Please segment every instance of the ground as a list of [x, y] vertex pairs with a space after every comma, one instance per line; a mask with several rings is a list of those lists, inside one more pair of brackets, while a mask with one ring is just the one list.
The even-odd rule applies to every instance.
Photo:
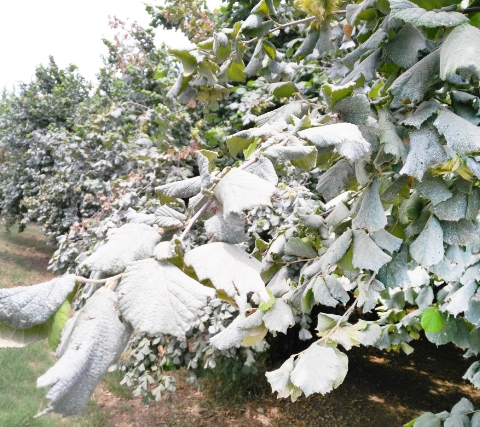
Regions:
[[[45, 418], [45, 423], [38, 424], [30, 418], [38, 408], [26, 409], [26, 415], [17, 421], [6, 424], [2, 422], [2, 397], [2, 384], [7, 380], [2, 374], [2, 365], [0, 353], [0, 425], [11, 427], [61, 426], [70, 427], [86, 426], [91, 427], [232, 427], [236, 426], [249, 427], [267, 426], [280, 427], [375, 427], [400, 426], [426, 411], [437, 412], [448, 410], [462, 397], [470, 399], [476, 407], [480, 407], [480, 392], [461, 378], [473, 360], [463, 359], [461, 350], [448, 345], [437, 350], [436, 346], [423, 339], [412, 343], [415, 350], [410, 356], [365, 348], [355, 348], [349, 351], [349, 372], [345, 381], [338, 389], [325, 396], [316, 395], [300, 399], [294, 403], [284, 399], [278, 400], [270, 392], [269, 387], [263, 376], [259, 374], [254, 393], [245, 387], [229, 383], [231, 391], [225, 394], [220, 379], [214, 376], [201, 381], [201, 389], [197, 390], [185, 383], [186, 373], [182, 371], [176, 373], [178, 389], [176, 393], [164, 397], [162, 401], [145, 406], [138, 398], [132, 398], [130, 391], [118, 385], [119, 374], [109, 374], [96, 390], [86, 416], [63, 420], [57, 417]], [[0, 286], [9, 286], [38, 283], [52, 277], [45, 271], [51, 251], [42, 241], [42, 237], [37, 228], [30, 227], [24, 234], [0, 232]], [[41, 363], [54, 363], [44, 346], [37, 349], [46, 360]], [[26, 396], [30, 399], [29, 392], [23, 391], [10, 404], [9, 410]], [[43, 406], [46, 400], [40, 398]]]

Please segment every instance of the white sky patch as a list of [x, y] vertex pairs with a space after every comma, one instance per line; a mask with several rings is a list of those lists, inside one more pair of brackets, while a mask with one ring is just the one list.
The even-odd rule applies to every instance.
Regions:
[[[115, 16], [123, 20], [136, 21], [146, 28], [150, 20], [144, 6], [145, 0], [84, 0], [77, 2], [62, 0], [29, 0], [15, 1], [3, 0], [0, 9], [0, 90], [5, 87], [10, 90], [18, 81], [29, 82], [34, 74], [35, 67], [41, 64], [47, 64], [49, 55], [53, 56], [59, 67], [63, 68], [71, 64], [78, 65], [80, 74], [89, 80], [96, 81], [95, 75], [102, 66], [101, 54], [106, 54], [107, 50], [102, 41], [103, 36], [111, 40], [114, 33], [108, 26], [108, 16]], [[170, 46], [177, 47], [188, 45], [188, 40], [179, 32], [161, 30], [157, 29], [156, 43], [164, 42]], [[221, 0], [207, 0], [209, 7], [213, 9], [220, 6]]]

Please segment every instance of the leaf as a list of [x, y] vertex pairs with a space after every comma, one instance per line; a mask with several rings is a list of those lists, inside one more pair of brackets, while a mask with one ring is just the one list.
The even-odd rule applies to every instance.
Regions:
[[201, 177], [196, 177], [187, 179], [166, 184], [160, 186], [155, 188], [156, 191], [166, 196], [174, 198], [187, 198], [192, 197], [198, 194], [201, 190]]
[[234, 244], [238, 244], [246, 241], [248, 237], [245, 232], [245, 217], [232, 214], [226, 219], [224, 216], [223, 210], [218, 210], [215, 215], [204, 223], [206, 234], [218, 242], [224, 242]]
[[297, 159], [293, 159], [291, 160], [291, 164], [297, 168], [302, 170], [309, 171], [315, 169], [317, 161], [318, 152], [316, 148], [314, 147], [310, 147], [314, 149], [310, 153], [304, 157]]
[[380, 229], [370, 234], [370, 236], [377, 246], [391, 254], [399, 250], [402, 244], [403, 240], [394, 236], [384, 229]]
[[376, 79], [376, 71], [378, 63], [381, 57], [382, 49], [379, 48], [375, 50], [366, 58], [360, 63], [357, 63], [353, 70], [341, 81], [341, 85], [345, 85], [350, 82], [357, 82], [363, 78], [365, 82], [369, 82]]
[[348, 370], [348, 359], [345, 354], [334, 348], [330, 348], [322, 347], [314, 343], [306, 350], [296, 363], [296, 365], [290, 375], [291, 381], [294, 385], [302, 390], [306, 397], [314, 393], [326, 394], [339, 386], [343, 381]]
[[377, 304], [380, 292], [382, 292], [386, 287], [378, 280], [374, 279], [373, 281], [369, 282], [363, 282], [359, 284], [358, 306], [361, 307], [363, 306], [363, 313], [367, 313], [371, 311]]
[[475, 239], [476, 231], [475, 226], [472, 221], [466, 219], [462, 219], [458, 221], [441, 221], [441, 224], [443, 232], [443, 238], [444, 242], [450, 245], [456, 245], [465, 246], [471, 242]]
[[438, 203], [443, 202], [452, 197], [452, 194], [445, 182], [441, 177], [434, 177], [431, 173], [427, 171], [423, 176], [422, 181], [415, 180], [413, 184], [413, 188], [423, 197], [431, 201], [433, 205], [437, 205]]
[[48, 323], [49, 331], [47, 339], [50, 348], [54, 351], [56, 350], [61, 341], [62, 330], [63, 330], [69, 318], [71, 307], [71, 303], [66, 299], [49, 321]]
[[439, 74], [440, 60], [440, 54], [439, 50], [435, 50], [410, 68], [394, 81], [389, 90], [394, 96], [391, 106], [395, 108], [402, 106], [402, 102], [415, 103], [422, 101], [434, 77]]
[[363, 230], [353, 230], [353, 256], [352, 263], [355, 268], [366, 269], [377, 272], [383, 265], [391, 261], [392, 258], [383, 252]]
[[344, 203], [339, 203], [334, 209], [327, 217], [325, 221], [325, 225], [330, 228], [337, 226], [339, 224], [349, 217], [350, 211]]
[[170, 334], [180, 339], [184, 337], [190, 326], [191, 321], [197, 317], [197, 311], [206, 305], [208, 297], [214, 297], [214, 291], [198, 283], [169, 262], [147, 259], [132, 263], [127, 268], [121, 280], [118, 291], [119, 297], [119, 308], [124, 318], [131, 323], [137, 332], [157, 336], [161, 334]]
[[453, 150], [460, 154], [468, 154], [480, 152], [480, 128], [474, 125], [468, 121], [453, 113], [445, 109], [442, 109], [433, 124], [437, 129], [439, 133], [445, 137], [448, 146]]
[[177, 228], [183, 227], [184, 223], [187, 219], [185, 215], [176, 210], [171, 208], [166, 205], [158, 207], [155, 213], [155, 222], [158, 226], [166, 228], [174, 227]]
[[296, 86], [293, 82], [279, 82], [277, 83], [271, 83], [268, 87], [268, 92], [274, 96], [278, 98], [291, 97], [294, 93], [298, 92], [298, 88]]
[[287, 388], [290, 381], [290, 375], [294, 368], [294, 360], [292, 356], [282, 364], [280, 368], [274, 371], [270, 372], [266, 372], [266, 377], [272, 388], [272, 392], [280, 392]]
[[421, 181], [428, 168], [441, 164], [447, 161], [448, 159], [447, 155], [440, 141], [437, 133], [433, 127], [429, 126], [425, 126], [421, 129], [412, 131], [410, 135], [410, 150], [407, 156], [406, 162], [400, 172], [402, 174], [414, 176], [417, 180]]
[[327, 275], [324, 279], [320, 277], [314, 278], [312, 285], [312, 289], [315, 300], [319, 303], [326, 306], [332, 307], [336, 307], [340, 301], [345, 304], [349, 301], [350, 297], [342, 285], [340, 281], [333, 276]]
[[26, 329], [18, 329], [10, 327], [0, 322], [0, 348], [18, 348], [26, 346], [48, 337], [49, 333], [49, 327], [47, 323], [43, 323]]
[[277, 144], [269, 147], [265, 150], [263, 154], [272, 161], [275, 165], [284, 163], [293, 159], [301, 159], [309, 155], [314, 152], [315, 154], [315, 161], [317, 151], [315, 147], [311, 146], [305, 146], [301, 145], [295, 146], [281, 146]]
[[267, 123], [273, 123], [281, 121], [285, 121], [289, 120], [290, 116], [301, 118], [307, 114], [309, 106], [302, 101], [293, 101], [281, 107], [257, 117], [255, 121], [257, 126], [261, 126]]
[[303, 40], [301, 44], [293, 56], [297, 59], [302, 59], [312, 53], [318, 41], [320, 36], [320, 32], [313, 28], [306, 36]]
[[477, 288], [477, 284], [475, 282], [471, 282], [463, 286], [454, 293], [447, 298], [451, 301], [444, 307], [447, 311], [455, 316], [457, 316], [459, 313], [467, 311], [469, 307], [469, 302], [471, 298], [475, 292]]
[[285, 246], [285, 251], [284, 249], [286, 255], [291, 255], [296, 256], [300, 258], [314, 258], [318, 256], [317, 252], [308, 244], [301, 239], [297, 237], [291, 237], [287, 242]]
[[370, 233], [384, 228], [387, 223], [387, 219], [379, 195], [380, 182], [379, 178], [375, 178], [371, 185], [368, 186], [364, 193], [361, 203], [360, 209], [356, 217], [354, 218], [353, 223], [357, 228], [366, 228]]
[[68, 294], [75, 288], [76, 276], [72, 274], [68, 274], [50, 281], [35, 285], [0, 289], [0, 321], [13, 328], [18, 329], [27, 329], [44, 323], [57, 312], [67, 298]]
[[442, 260], [444, 255], [443, 238], [443, 232], [440, 224], [437, 218], [432, 215], [423, 230], [417, 238], [410, 246], [410, 253], [413, 259], [421, 265], [425, 267], [428, 267], [436, 264]]
[[274, 303], [272, 307], [267, 311], [263, 317], [263, 321], [265, 325], [270, 331], [279, 332], [286, 334], [288, 328], [295, 325], [295, 321], [292, 309], [284, 300], [276, 298]]
[[268, 182], [248, 172], [238, 169], [232, 169], [217, 185], [214, 190], [215, 196], [223, 206], [224, 213], [226, 218], [233, 214], [238, 216], [242, 216], [244, 210], [249, 210], [257, 206], [271, 206], [271, 198], [276, 191], [275, 186]]
[[246, 82], [245, 66], [242, 62], [232, 61], [229, 67], [228, 68], [228, 76], [229, 80], [237, 82]]
[[[266, 311], [268, 310], [272, 307], [275, 302], [275, 296], [273, 290], [271, 286], [267, 286], [266, 290], [270, 297], [270, 300], [267, 302], [263, 302], [260, 304], [259, 305], [258, 309], [262, 311]], [[274, 280], [275, 279], [280, 271], [274, 276]]]
[[176, 57], [182, 62], [183, 68], [183, 75], [188, 76], [192, 74], [196, 69], [197, 65], [197, 61], [194, 55], [192, 55], [188, 50], [168, 49], [168, 53]]
[[322, 89], [324, 93], [329, 104], [330, 108], [333, 108], [335, 104], [339, 101], [352, 95], [354, 90], [356, 86], [356, 82], [351, 82], [343, 86], [339, 86], [327, 83], [323, 84]]
[[345, 160], [340, 160], [333, 166], [320, 176], [316, 188], [320, 195], [324, 197], [327, 202], [331, 200], [344, 191], [347, 186], [349, 181], [349, 177], [354, 175], [354, 170], [350, 164]]
[[422, 315], [421, 319], [421, 323], [422, 327], [425, 331], [425, 332], [434, 333], [438, 332], [442, 329], [444, 325], [444, 321], [442, 316], [437, 309], [433, 308], [427, 308]]
[[104, 276], [114, 275], [120, 273], [132, 262], [150, 257], [153, 253], [153, 249], [161, 239], [161, 235], [151, 227], [144, 224], [126, 224], [121, 227], [112, 231], [108, 238], [107, 243], [97, 249], [81, 264], [80, 268], [86, 268], [92, 271], [100, 271]]
[[258, 310], [246, 317], [243, 313], [237, 316], [231, 324], [221, 332], [210, 338], [210, 343], [216, 348], [220, 350], [225, 350], [234, 347], [238, 347], [243, 341], [243, 340], [249, 336], [250, 331], [262, 325], [262, 320], [264, 313], [260, 310]]
[[384, 144], [384, 150], [386, 154], [391, 154], [397, 163], [400, 159], [405, 160], [407, 156], [407, 153], [404, 145], [400, 137], [398, 136], [391, 114], [388, 109], [380, 109], [378, 113], [378, 125], [380, 133], [379, 138], [381, 144]]
[[243, 170], [257, 176], [276, 186], [278, 183], [278, 177], [274, 167], [271, 161], [266, 158], [262, 157], [257, 161]]
[[338, 153], [342, 156], [346, 157], [351, 162], [355, 161], [366, 154], [370, 151], [370, 145], [365, 139], [356, 125], [348, 123], [340, 123], [329, 125], [307, 129], [297, 133], [300, 137], [313, 143], [318, 148], [328, 147], [333, 145]]
[[419, 7], [415, 4], [407, 0], [389, 0], [391, 9], [390, 15], [390, 19], [394, 18], [401, 19], [416, 26], [421, 26], [429, 28], [442, 27], [453, 27], [470, 21], [463, 14], [456, 12], [432, 11], [427, 11]]
[[210, 279], [216, 289], [224, 290], [229, 296], [234, 297], [238, 294], [242, 295], [251, 292], [258, 292], [265, 303], [270, 299], [260, 275], [262, 268], [262, 264], [242, 249], [238, 247], [224, 243], [212, 243], [195, 248], [185, 254], [185, 263], [194, 268], [197, 275], [200, 280]]
[[[467, 84], [471, 81], [479, 82], [480, 78], [480, 59], [477, 54], [480, 48], [480, 30], [473, 26], [467, 24], [458, 26], [448, 31], [441, 46], [440, 65], [440, 79], [456, 84]], [[468, 24], [468, 18], [464, 17], [466, 20]], [[468, 43], [464, 42], [468, 40]]]
[[392, 61], [394, 63], [406, 70], [418, 62], [419, 52], [427, 49], [427, 43], [425, 37], [420, 32], [420, 31], [410, 24], [406, 23], [391, 41], [389, 41], [385, 46], [385, 51]]
[[436, 416], [435, 414], [429, 412], [422, 414], [420, 417], [416, 418], [413, 427], [441, 427], [442, 423], [441, 424], [441, 419]]
[[358, 125], [366, 124], [370, 115], [370, 103], [366, 95], [361, 94], [357, 94], [350, 97], [344, 98], [336, 103], [336, 104], [332, 111], [339, 114], [339, 116], [342, 121]]
[[126, 344], [125, 338], [129, 336], [131, 332], [130, 328], [120, 321], [117, 307], [117, 298], [114, 292], [105, 288], [101, 288], [89, 299], [78, 315], [72, 332], [65, 346], [65, 351], [57, 363], [38, 379], [37, 387], [51, 387], [46, 397], [51, 401], [48, 407], [36, 416], [41, 416], [51, 412], [56, 412], [66, 416], [78, 414], [83, 411], [97, 385], [112, 364], [116, 363]]
[[457, 221], [466, 217], [467, 203], [467, 195], [462, 193], [457, 193], [450, 198], [445, 201], [438, 204], [434, 206], [430, 209], [432, 213], [434, 213], [437, 218], [441, 220], [452, 221]]
[[127, 213], [127, 222], [131, 223], [140, 224], [153, 225], [155, 221], [155, 216], [150, 214], [143, 213], [137, 212], [129, 207], [129, 209]]
[[321, 258], [321, 268], [324, 273], [331, 266], [335, 265], [345, 254], [348, 250], [351, 244], [352, 238], [352, 230], [348, 230], [338, 237], [334, 242], [328, 249], [325, 253]]
[[416, 108], [415, 112], [406, 118], [402, 123], [403, 125], [408, 126], [412, 126], [418, 129], [420, 129], [423, 123], [436, 113], [443, 108], [434, 98], [423, 102]]

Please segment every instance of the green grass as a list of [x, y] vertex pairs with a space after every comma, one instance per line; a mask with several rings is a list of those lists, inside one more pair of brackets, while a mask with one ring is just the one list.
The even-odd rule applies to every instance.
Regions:
[[[39, 419], [32, 419], [35, 414], [46, 407], [48, 402], [45, 397], [47, 389], [36, 389], [36, 379], [54, 364], [55, 360], [46, 342], [42, 341], [28, 347], [11, 349], [0, 349], [0, 427], [54, 427], [58, 426], [73, 427], [108, 427], [109, 414], [102, 412], [95, 402], [91, 401], [86, 410], [81, 416], [64, 419], [56, 415], [48, 415]], [[44, 245], [43, 237], [37, 227], [30, 227], [23, 233], [19, 234], [16, 230], [6, 233], [4, 229], [0, 229], [0, 288], [38, 283], [49, 280], [54, 277], [45, 270], [53, 248]], [[113, 373], [108, 376], [108, 380], [112, 385], [106, 385], [114, 393], [119, 393], [119, 389], [113, 387], [113, 381], [118, 381], [118, 375]], [[0, 221], [0, 227], [4, 226]]]

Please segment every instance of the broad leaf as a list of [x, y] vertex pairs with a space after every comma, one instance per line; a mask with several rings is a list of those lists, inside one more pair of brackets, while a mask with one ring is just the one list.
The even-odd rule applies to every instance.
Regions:
[[70, 274], [37, 285], [0, 289], [0, 321], [13, 328], [18, 329], [27, 329], [45, 323], [57, 311], [67, 298], [68, 294], [74, 289], [76, 280], [76, 275]]
[[423, 230], [417, 238], [410, 246], [410, 253], [413, 259], [423, 266], [428, 267], [436, 264], [442, 260], [444, 255], [443, 238], [443, 231], [437, 218], [432, 215]]
[[214, 297], [214, 291], [198, 283], [169, 262], [147, 259], [133, 263], [127, 267], [120, 283], [118, 291], [119, 297], [119, 308], [124, 318], [131, 323], [137, 332], [144, 333], [154, 336], [162, 334], [170, 334], [182, 339], [188, 330], [192, 320], [196, 318], [198, 310], [206, 305], [208, 297]]
[[187, 198], [192, 197], [196, 195], [200, 192], [201, 188], [201, 184], [202, 180], [201, 177], [195, 177], [191, 178], [162, 185], [163, 186], [156, 187], [156, 191], [166, 196], [174, 198]]
[[328, 249], [321, 259], [321, 268], [323, 272], [326, 272], [329, 267], [335, 265], [345, 254], [348, 250], [351, 244], [352, 238], [352, 230], [348, 230], [338, 237], [334, 242]]
[[335, 107], [332, 110], [333, 112], [338, 114], [340, 119], [345, 122], [350, 123], [357, 125], [367, 124], [370, 114], [370, 104], [368, 99], [365, 95], [361, 94], [357, 94], [350, 97], [344, 98], [336, 103]]
[[419, 52], [427, 49], [427, 43], [425, 37], [420, 32], [420, 31], [410, 24], [406, 23], [396, 35], [396, 36], [385, 45], [385, 50], [387, 54], [394, 63], [405, 69], [409, 68], [418, 62]]
[[291, 255], [296, 256], [302, 258], [315, 258], [318, 254], [310, 245], [306, 243], [301, 239], [297, 237], [291, 237], [287, 242], [284, 249], [286, 255]]
[[469, 302], [471, 298], [475, 292], [477, 288], [477, 283], [471, 282], [464, 286], [463, 286], [454, 293], [447, 298], [451, 301], [444, 307], [447, 311], [455, 316], [462, 312], [466, 312], [469, 307]]
[[444, 321], [442, 316], [437, 309], [433, 308], [427, 308], [422, 315], [421, 319], [421, 323], [422, 327], [425, 331], [425, 332], [434, 333], [438, 332], [442, 329], [444, 325]]
[[413, 184], [413, 188], [423, 197], [430, 200], [434, 206], [435, 205], [448, 199], [453, 196], [451, 192], [441, 177], [434, 177], [430, 172], [426, 172], [423, 176], [422, 181], [415, 180]]
[[284, 146], [274, 145], [269, 147], [265, 150], [263, 154], [272, 161], [275, 165], [284, 163], [293, 159], [300, 159], [305, 157], [309, 155], [313, 152], [315, 152], [315, 160], [316, 158], [316, 148], [311, 146]]
[[207, 220], [204, 224], [207, 235], [211, 237], [218, 242], [224, 242], [234, 244], [238, 244], [246, 241], [248, 237], [245, 232], [245, 217], [232, 214], [226, 219], [223, 212], [220, 208], [213, 217]]
[[401, 123], [406, 126], [412, 126], [419, 130], [422, 127], [423, 123], [443, 108], [434, 98], [429, 100], [421, 103], [414, 112]]
[[147, 258], [151, 256], [156, 245], [161, 239], [161, 235], [151, 227], [143, 224], [126, 224], [119, 228], [113, 230], [108, 239], [107, 243], [100, 247], [81, 264], [81, 267], [85, 267], [92, 271], [98, 271], [107, 276], [121, 273], [131, 262]]
[[376, 177], [370, 186], [366, 189], [362, 198], [360, 209], [356, 217], [354, 218], [353, 223], [356, 227], [367, 229], [370, 233], [384, 228], [387, 223], [387, 219], [381, 202], [379, 194], [380, 180]]
[[197, 66], [197, 61], [194, 55], [193, 55], [187, 50], [169, 49], [169, 53], [175, 56], [182, 62], [183, 68], [183, 75], [186, 76], [191, 75], [195, 70]]
[[267, 123], [272, 123], [280, 121], [285, 121], [289, 120], [290, 116], [294, 116], [300, 118], [302, 118], [308, 111], [309, 105], [301, 101], [294, 101], [287, 104], [279, 108], [267, 113], [257, 117], [256, 122], [256, 126], [261, 126]]
[[293, 311], [289, 304], [283, 300], [277, 298], [274, 303], [272, 307], [267, 311], [263, 317], [263, 321], [266, 327], [271, 331], [278, 332], [287, 333], [287, 329], [293, 326], [295, 322]]
[[383, 265], [391, 261], [392, 258], [383, 252], [363, 230], [353, 230], [353, 256], [352, 263], [355, 268], [366, 269], [377, 272]]
[[381, 58], [382, 50], [383, 49], [379, 48], [374, 51], [366, 58], [361, 62], [356, 64], [352, 72], [346, 75], [346, 77], [341, 81], [341, 85], [345, 85], [351, 82], [357, 82], [364, 79], [366, 83], [376, 79], [376, 74], [377, 66]]
[[315, 300], [319, 303], [326, 306], [335, 307], [338, 305], [338, 302], [345, 304], [349, 301], [350, 297], [342, 285], [340, 281], [333, 276], [328, 275], [324, 277], [326, 278], [318, 277], [314, 278], [312, 284], [312, 289]]
[[278, 177], [274, 167], [271, 161], [267, 158], [261, 157], [260, 159], [251, 165], [244, 169], [244, 170], [265, 180], [276, 186], [278, 183]]
[[442, 109], [439, 114], [434, 123], [439, 133], [445, 137], [448, 146], [459, 154], [468, 154], [480, 152], [480, 128], [474, 125], [468, 121], [453, 113], [445, 109]]
[[445, 201], [438, 204], [434, 206], [430, 209], [432, 213], [434, 213], [437, 218], [441, 220], [452, 221], [457, 221], [463, 218], [465, 218], [467, 209], [467, 195], [462, 193], [457, 193], [450, 198]]
[[370, 236], [373, 240], [377, 246], [391, 254], [399, 250], [402, 244], [403, 240], [394, 236], [384, 229], [380, 229], [370, 234]]
[[293, 82], [279, 82], [277, 83], [273, 83], [268, 86], [269, 93], [278, 98], [290, 97], [291, 96], [295, 93], [299, 91], [298, 90], [296, 86]]
[[38, 387], [51, 387], [46, 397], [51, 401], [48, 407], [39, 416], [52, 412], [56, 412], [66, 416], [78, 414], [83, 411], [97, 385], [112, 364], [116, 363], [126, 344], [125, 337], [130, 335], [130, 329], [120, 320], [117, 308], [117, 297], [113, 291], [103, 288], [93, 295], [82, 309], [76, 320], [73, 330], [66, 343], [64, 352], [59, 361], [43, 375], [39, 377], [37, 383]]
[[249, 210], [257, 206], [271, 206], [271, 198], [276, 190], [275, 186], [268, 182], [248, 172], [238, 169], [233, 169], [218, 183], [214, 190], [216, 198], [222, 203], [225, 216], [227, 218], [232, 214], [242, 217], [244, 210]]
[[182, 227], [187, 219], [185, 215], [165, 205], [158, 207], [155, 213], [155, 223], [161, 227], [166, 228], [172, 227], [177, 228]]
[[194, 268], [197, 275], [200, 280], [210, 279], [216, 289], [222, 290], [231, 297], [245, 294], [249, 292], [258, 292], [262, 300], [266, 302], [270, 299], [260, 275], [262, 264], [252, 256], [239, 247], [223, 243], [212, 243], [195, 248], [185, 254], [185, 263]]
[[354, 176], [354, 168], [345, 160], [341, 160], [325, 172], [319, 177], [316, 189], [325, 199], [327, 201], [329, 201], [344, 191], [347, 186], [349, 181], [349, 177]]
[[330, 108], [333, 108], [336, 103], [341, 100], [352, 95], [356, 85], [353, 81], [343, 86], [337, 86], [332, 84], [326, 83], [321, 87], [330, 105]]
[[472, 221], [466, 219], [462, 219], [458, 221], [441, 221], [444, 242], [451, 245], [456, 245], [465, 246], [474, 240], [477, 232], [475, 226]]
[[377, 304], [380, 292], [382, 292], [385, 288], [384, 284], [379, 281], [375, 279], [370, 282], [363, 282], [359, 284], [358, 306], [363, 308], [363, 313], [369, 312], [374, 309]]
[[18, 329], [10, 327], [0, 322], [0, 348], [18, 348], [26, 346], [47, 338], [49, 334], [49, 325], [46, 323], [40, 324], [27, 329]]
[[397, 163], [400, 159], [405, 160], [407, 154], [406, 149], [401, 139], [398, 135], [390, 112], [386, 109], [380, 109], [378, 113], [378, 124], [380, 133], [379, 137], [380, 143], [384, 145], [384, 150], [386, 154], [391, 154]]
[[291, 357], [284, 362], [280, 368], [276, 370], [265, 374], [269, 383], [270, 383], [273, 392], [281, 392], [286, 389], [290, 381], [290, 375], [293, 370], [295, 365], [293, 357]]

